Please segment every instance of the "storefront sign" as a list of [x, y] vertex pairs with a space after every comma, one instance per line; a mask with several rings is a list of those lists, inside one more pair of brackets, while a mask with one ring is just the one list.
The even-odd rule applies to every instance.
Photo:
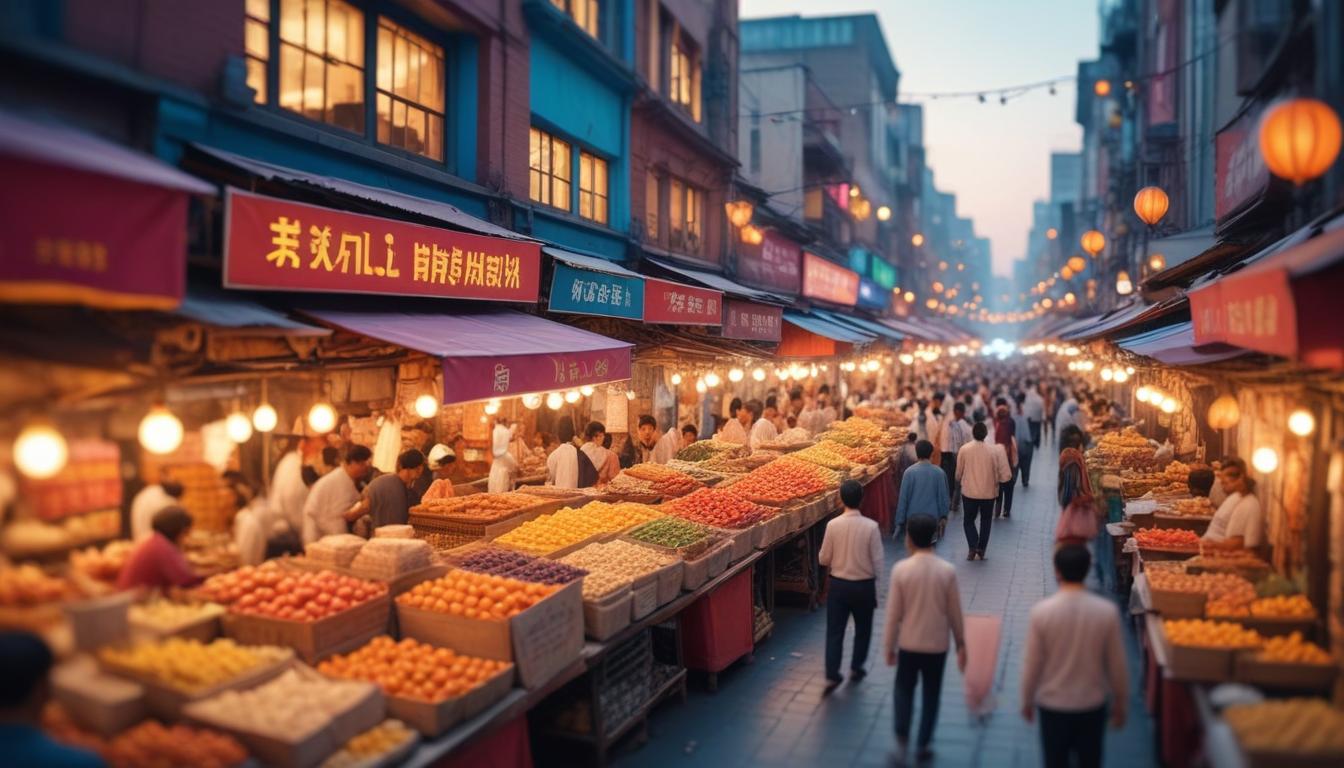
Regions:
[[871, 254], [867, 249], [861, 246], [852, 246], [848, 254], [848, 260], [850, 269], [862, 276], [869, 274], [870, 264], [872, 259]]
[[729, 299], [724, 301], [723, 326], [722, 335], [727, 338], [776, 342], [780, 341], [783, 309], [781, 307], [738, 300]]
[[461, 402], [601, 384], [631, 378], [631, 355], [629, 346], [611, 349], [555, 354], [504, 355], [486, 358], [474, 357], [446, 357], [443, 361], [445, 402]]
[[549, 311], [603, 316], [639, 320], [643, 319], [645, 302], [644, 283], [642, 279], [592, 270], [578, 269], [557, 261], [554, 270], [548, 306]]
[[496, 238], [419, 225], [272, 198], [230, 189], [226, 198], [226, 217], [224, 282], [227, 287], [305, 292], [361, 293], [502, 301], [535, 302], [538, 297], [540, 274], [540, 246], [536, 243]]
[[761, 246], [755, 247], [744, 245], [739, 246], [741, 254], [737, 267], [737, 275], [742, 281], [761, 288], [779, 290], [791, 294], [799, 294], [801, 286], [801, 249], [799, 245], [771, 231], [766, 231]]
[[896, 268], [880, 258], [874, 258], [872, 262], [872, 278], [878, 285], [889, 291], [897, 285], [897, 272]]
[[1263, 192], [1269, 184], [1270, 176], [1259, 149], [1257, 128], [1262, 109], [1256, 108], [1248, 111], [1215, 137], [1215, 163], [1216, 177], [1215, 218], [1220, 220], [1238, 211]]
[[184, 295], [188, 193], [66, 167], [57, 167], [15, 156], [4, 156], [5, 182], [0, 188], [0, 300], [21, 303], [63, 303], [111, 309], [172, 309], [179, 305]]
[[1229, 276], [1189, 294], [1195, 343], [1199, 345], [1219, 342], [1285, 357], [1294, 357], [1298, 350], [1298, 336], [1293, 297], [1287, 274], [1280, 269], [1269, 269], [1250, 274]]
[[803, 253], [803, 296], [851, 306], [857, 303], [859, 290], [859, 276], [855, 273], [808, 252]]
[[863, 307], [882, 311], [888, 309], [890, 292], [882, 288], [875, 282], [866, 278], [859, 278], [857, 305]]
[[657, 323], [719, 326], [722, 321], [723, 294], [718, 291], [694, 287], [656, 279], [645, 279], [645, 293], [644, 322]]

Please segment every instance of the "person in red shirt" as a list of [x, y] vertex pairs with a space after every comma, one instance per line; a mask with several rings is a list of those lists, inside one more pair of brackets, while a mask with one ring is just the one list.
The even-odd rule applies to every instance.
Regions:
[[174, 506], [157, 513], [152, 522], [153, 535], [138, 544], [129, 557], [118, 578], [117, 589], [122, 590], [142, 588], [162, 590], [192, 586], [200, 580], [193, 571], [180, 548], [183, 539], [192, 526], [192, 516], [180, 507]]

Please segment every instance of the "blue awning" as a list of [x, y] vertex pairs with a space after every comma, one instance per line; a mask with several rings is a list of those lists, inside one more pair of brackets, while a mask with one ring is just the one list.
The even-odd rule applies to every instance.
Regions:
[[860, 317], [843, 315], [823, 310], [814, 309], [811, 311], [826, 320], [844, 326], [849, 326], [861, 332], [867, 333], [893, 341], [902, 341], [906, 336], [877, 322]]
[[874, 341], [876, 337], [861, 331], [825, 319], [815, 314], [786, 310], [783, 317], [785, 321], [797, 327], [820, 336], [836, 341], [854, 344], [866, 344]]
[[1163, 327], [1116, 342], [1120, 347], [1133, 353], [1148, 357], [1169, 365], [1193, 365], [1218, 362], [1248, 354], [1246, 349], [1223, 344], [1213, 344], [1196, 347], [1193, 334], [1193, 322], [1187, 321]]
[[253, 301], [242, 295], [227, 293], [199, 286], [189, 286], [181, 305], [173, 313], [207, 325], [241, 331], [251, 330], [268, 333], [279, 331], [284, 335], [297, 336], [327, 336], [331, 334], [330, 330], [290, 319], [286, 314], [269, 308]]

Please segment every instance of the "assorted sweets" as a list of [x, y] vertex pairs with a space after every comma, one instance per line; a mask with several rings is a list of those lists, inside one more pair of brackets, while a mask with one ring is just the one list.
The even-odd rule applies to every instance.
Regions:
[[325, 761], [321, 764], [321, 768], [362, 768], [377, 763], [383, 758], [406, 746], [418, 738], [417, 734], [404, 723], [395, 719], [389, 719], [368, 730], [353, 737]]
[[204, 690], [236, 679], [248, 673], [288, 659], [293, 654], [287, 649], [271, 646], [244, 646], [224, 637], [206, 644], [194, 639], [170, 637], [156, 642], [142, 643], [127, 648], [110, 646], [100, 649], [98, 656], [104, 662], [144, 678], [174, 688], [190, 692]]
[[230, 730], [267, 735], [287, 741], [312, 733], [329, 725], [339, 715], [348, 711], [365, 699], [372, 690], [367, 683], [327, 678], [307, 670], [290, 669], [270, 682], [242, 691], [230, 690], [188, 706], [190, 716]]
[[749, 473], [729, 488], [731, 492], [753, 502], [779, 504], [825, 491], [837, 484], [838, 478], [834, 472], [818, 465], [795, 459], [790, 456], [778, 459]]
[[433, 703], [458, 698], [509, 668], [508, 662], [472, 657], [407, 638], [397, 641], [388, 636], [379, 636], [352, 653], [334, 656], [320, 663], [317, 668], [319, 672], [330, 677], [376, 683], [387, 695]]
[[702, 488], [683, 498], [664, 503], [660, 508], [670, 514], [695, 522], [719, 528], [741, 529], [750, 527], [773, 515], [774, 511], [754, 503], [727, 489]]
[[503, 621], [526, 610], [557, 590], [558, 586], [524, 581], [462, 570], [455, 570], [437, 579], [420, 583], [398, 597], [397, 605], [472, 619], [492, 621]]
[[705, 543], [711, 536], [711, 531], [699, 524], [676, 517], [667, 517], [638, 527], [627, 535], [632, 540], [670, 549], [680, 549], [692, 547]]
[[1134, 533], [1134, 537], [1141, 548], [1188, 550], [1198, 550], [1201, 542], [1199, 535], [1189, 530], [1177, 529], [1140, 528]]
[[676, 562], [673, 558], [650, 549], [625, 541], [618, 540], [609, 542], [590, 544], [562, 558], [562, 562], [587, 571], [582, 588], [584, 600], [594, 600], [631, 585], [632, 581]]
[[629, 502], [613, 503], [593, 501], [577, 509], [568, 507], [551, 514], [539, 516], [496, 538], [495, 543], [531, 554], [545, 555], [581, 542], [599, 534], [614, 533], [661, 517], [664, 513], [654, 506]]
[[111, 768], [174, 768], [179, 765], [195, 768], [229, 768], [243, 764], [249, 758], [246, 749], [233, 737], [208, 728], [201, 728], [180, 724], [166, 725], [154, 720], [143, 721], [110, 738], [82, 729], [72, 721], [67, 713], [58, 706], [50, 706], [43, 712], [43, 727], [57, 741], [93, 751]]

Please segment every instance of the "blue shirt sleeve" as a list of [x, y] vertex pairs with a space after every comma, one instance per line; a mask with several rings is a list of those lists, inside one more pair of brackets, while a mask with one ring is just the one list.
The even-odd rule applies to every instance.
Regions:
[[937, 498], [940, 518], [947, 519], [950, 509], [950, 499], [946, 483], [944, 482], [938, 482], [934, 484]]

